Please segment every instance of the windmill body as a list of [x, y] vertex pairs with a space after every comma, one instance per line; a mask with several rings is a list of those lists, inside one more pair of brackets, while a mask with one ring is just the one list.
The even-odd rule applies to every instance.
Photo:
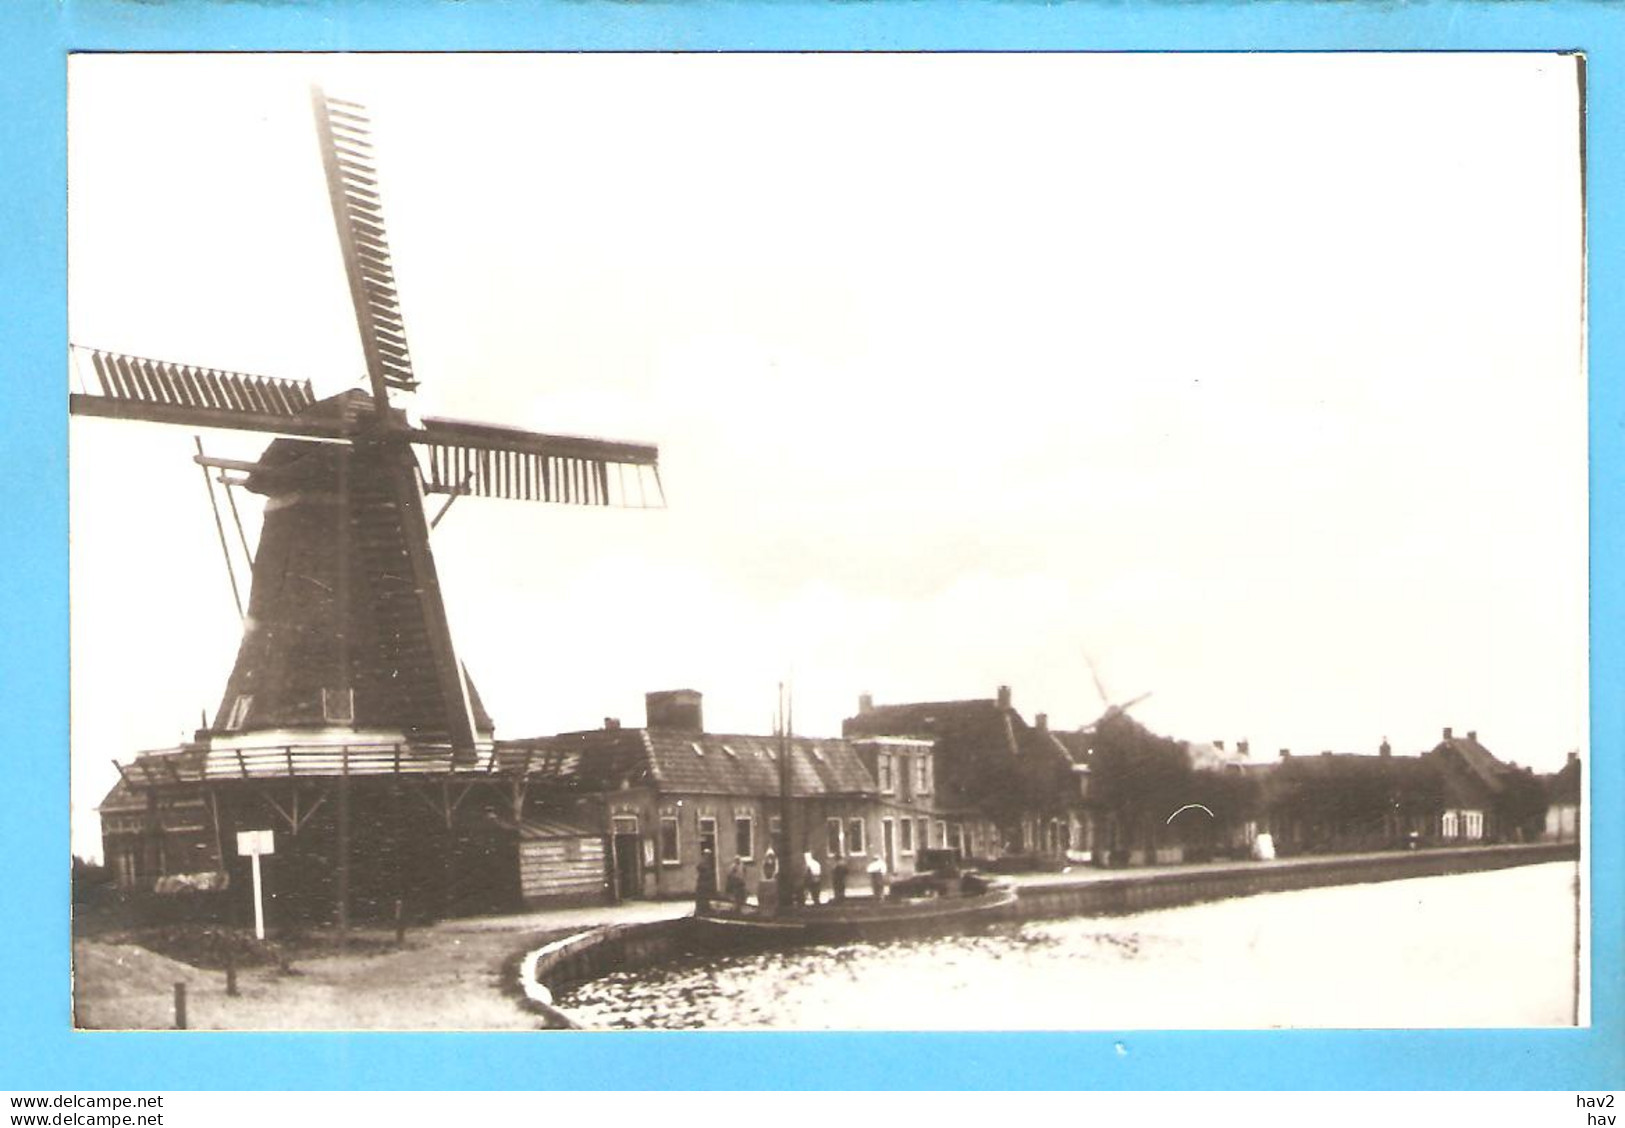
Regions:
[[[278, 733], [307, 741], [326, 731], [353, 742], [359, 737], [446, 745], [452, 738], [446, 717], [453, 711], [471, 711], [476, 742], [488, 745], [493, 727], [464, 671], [459, 681], [469, 701], [446, 701], [433, 661], [432, 630], [414, 583], [409, 539], [426, 540], [421, 508], [405, 510], [395, 500], [396, 451], [375, 445], [347, 445], [276, 439], [243, 484], [267, 499], [238, 657], [210, 728], [215, 738], [235, 733], [239, 743]], [[366, 394], [354, 391], [314, 405], [310, 412], [371, 411]]]
[[[196, 458], [219, 481], [263, 495], [266, 502], [238, 655], [213, 718], [181, 749], [138, 757], [101, 809], [124, 819], [137, 837], [131, 868], [157, 874], [231, 868], [231, 831], [274, 821], [294, 842], [283, 866], [318, 874], [318, 900], [331, 897], [343, 924], [349, 904], [352, 856], [380, 902], [435, 855], [443, 861], [448, 891], [456, 854], [467, 851], [458, 811], [475, 786], [506, 787], [493, 752], [493, 726], [454, 648], [432, 548], [426, 502], [428, 493], [588, 506], [655, 507], [663, 504], [656, 447], [447, 419], [412, 420], [408, 409], [417, 383], [401, 317], [365, 109], [313, 91], [317, 138], [367, 368], [366, 386], [318, 400], [309, 384], [99, 351], [89, 352], [97, 390], [69, 396], [73, 414], [275, 435], [255, 462]], [[171, 857], [163, 842], [165, 806], [210, 810], [213, 835], [193, 844], [208, 857]], [[423, 800], [434, 817], [426, 826], [404, 815], [403, 788]], [[355, 776], [383, 788], [351, 796]], [[518, 780], [512, 808], [522, 807], [523, 780]], [[351, 818], [352, 798], [366, 817]]]

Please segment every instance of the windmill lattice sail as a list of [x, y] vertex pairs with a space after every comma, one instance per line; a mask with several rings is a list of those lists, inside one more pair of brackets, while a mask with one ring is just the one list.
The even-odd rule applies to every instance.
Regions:
[[318, 133], [333, 211], [374, 393], [382, 406], [388, 389], [410, 391], [417, 387], [398, 298], [370, 134], [371, 123], [362, 105], [328, 96], [318, 86], [312, 90]]
[[658, 472], [658, 451], [652, 446], [535, 433], [483, 425], [431, 419], [410, 437], [427, 450], [425, 488], [428, 492], [564, 504], [634, 508], [662, 508], [664, 499]]

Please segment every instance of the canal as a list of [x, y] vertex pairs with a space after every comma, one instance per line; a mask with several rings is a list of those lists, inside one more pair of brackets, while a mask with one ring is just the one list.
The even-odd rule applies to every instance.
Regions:
[[1494, 871], [1270, 894], [1116, 917], [1080, 917], [995, 926], [977, 934], [677, 961], [660, 967], [609, 974], [561, 995], [557, 1004], [589, 1028], [857, 1030], [1013, 1030], [1186, 1028], [1523, 1026], [1566, 1025], [1574, 1020], [1575, 863], [1559, 862]]

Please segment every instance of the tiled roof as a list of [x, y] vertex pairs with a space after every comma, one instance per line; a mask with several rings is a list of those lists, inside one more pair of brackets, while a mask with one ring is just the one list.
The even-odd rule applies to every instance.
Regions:
[[1090, 760], [1092, 739], [1087, 732], [1051, 730], [1048, 735], [1075, 766], [1087, 766]]
[[1437, 753], [1448, 750], [1453, 753], [1484, 787], [1493, 793], [1498, 793], [1504, 788], [1503, 775], [1512, 769], [1494, 756], [1473, 736], [1452, 737], [1443, 741], [1433, 750]]
[[1549, 802], [1556, 803], [1579, 804], [1581, 797], [1581, 766], [1578, 759], [1571, 759], [1557, 772], [1545, 777], [1546, 790]]
[[[774, 796], [779, 792], [779, 739], [773, 736], [697, 734], [674, 729], [622, 729], [594, 730], [502, 744], [499, 751], [505, 767], [531, 752], [533, 774], [539, 770], [549, 779], [584, 790], [614, 790], [623, 784], [652, 783], [664, 791], [697, 794]], [[844, 740], [795, 737], [791, 743], [791, 791], [795, 795], [872, 793], [876, 786], [851, 744]]]
[[1435, 773], [1435, 768], [1422, 756], [1382, 756], [1366, 754], [1325, 753], [1316, 755], [1295, 755], [1277, 762], [1274, 773], [1282, 779], [1327, 779], [1356, 777], [1366, 778], [1385, 777], [1395, 781], [1415, 780]]
[[1001, 708], [995, 699], [964, 700], [875, 706], [843, 722], [843, 734], [849, 737], [890, 735], [946, 738], [956, 744], [984, 749], [1001, 749], [1009, 754], [1016, 751], [1017, 729], [1026, 727], [1010, 708]]

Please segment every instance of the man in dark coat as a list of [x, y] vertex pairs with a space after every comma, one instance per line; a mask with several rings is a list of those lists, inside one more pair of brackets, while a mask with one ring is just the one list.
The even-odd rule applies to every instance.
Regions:
[[717, 892], [714, 856], [708, 848], [702, 853], [697, 869], [695, 897], [697, 908], [704, 910], [709, 902], [715, 898]]

